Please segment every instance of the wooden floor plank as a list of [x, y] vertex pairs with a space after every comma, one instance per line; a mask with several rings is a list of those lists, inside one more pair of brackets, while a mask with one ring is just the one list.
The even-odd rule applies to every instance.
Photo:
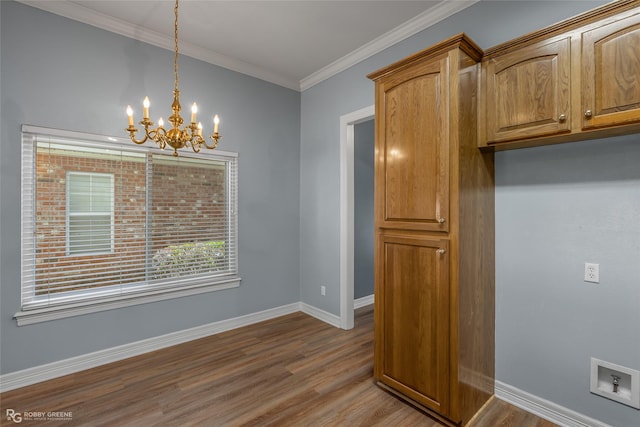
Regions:
[[[21, 423], [21, 425], [54, 426], [191, 426], [232, 427], [393, 426], [440, 427], [438, 422], [376, 386], [373, 380], [373, 305], [357, 310], [354, 330], [342, 331], [300, 312], [113, 363], [1, 394], [0, 405], [3, 416], [8, 408], [18, 411], [72, 411], [71, 421], [47, 420]], [[473, 427], [554, 427], [552, 423], [536, 417], [497, 399], [493, 399], [484, 412], [476, 418]], [[2, 427], [16, 425], [4, 415], [0, 422]]]

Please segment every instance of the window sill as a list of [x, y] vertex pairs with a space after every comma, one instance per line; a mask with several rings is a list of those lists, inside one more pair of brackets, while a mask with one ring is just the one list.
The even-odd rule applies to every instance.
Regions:
[[41, 308], [30, 309], [17, 312], [14, 316], [18, 326], [26, 325], [109, 310], [170, 299], [240, 287], [241, 277], [233, 276], [218, 280], [213, 283], [194, 285], [187, 287], [165, 289], [127, 295], [120, 295], [116, 297], [57, 305]]

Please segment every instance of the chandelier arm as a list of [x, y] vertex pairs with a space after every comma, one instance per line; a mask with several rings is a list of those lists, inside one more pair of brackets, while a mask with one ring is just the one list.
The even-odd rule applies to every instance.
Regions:
[[140, 140], [139, 140], [135, 138], [135, 134], [137, 133], [138, 129], [130, 127], [130, 128], [125, 129], [129, 132], [130, 136], [130, 139], [136, 144], [140, 145], [145, 143], [149, 138], [148, 134], [146, 134], [144, 138]]
[[190, 125], [186, 127], [189, 131], [190, 144], [194, 152], [198, 153], [200, 151], [204, 141], [203, 137], [199, 134], [196, 126], [194, 125]]
[[192, 141], [191, 142], [191, 147], [195, 153], [199, 153], [201, 150], [202, 143], [203, 139], [197, 135], [196, 135]]
[[132, 125], [125, 130], [128, 131], [132, 142], [133, 142], [139, 145], [144, 144], [149, 138], [154, 139], [150, 135], [149, 126], [153, 126], [153, 122], [145, 118], [141, 121], [139, 123], [144, 126], [145, 134], [144, 138], [139, 140], [135, 138], [135, 135], [139, 130]]
[[147, 137], [157, 142], [158, 141], [162, 139], [163, 141], [166, 137], [166, 132], [164, 128], [160, 127], [157, 127], [159, 128], [149, 130], [148, 128], [147, 131]]
[[166, 134], [160, 134], [156, 131], [153, 132], [154, 136], [150, 138], [157, 144], [160, 149], [164, 150], [167, 144]]
[[212, 145], [207, 144], [206, 140], [203, 137], [203, 142], [204, 146], [208, 149], [214, 149], [217, 147], [218, 141], [221, 137], [221, 136], [217, 134], [214, 134], [209, 136], [209, 138], [210, 138], [214, 141]]

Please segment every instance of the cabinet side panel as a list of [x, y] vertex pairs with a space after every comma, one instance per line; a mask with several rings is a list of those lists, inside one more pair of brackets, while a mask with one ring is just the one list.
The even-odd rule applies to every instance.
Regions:
[[458, 380], [459, 412], [462, 421], [465, 425], [494, 393], [495, 335], [494, 331], [495, 315], [494, 230], [494, 162], [493, 153], [485, 153], [478, 150], [476, 142], [478, 65], [472, 64], [462, 56], [459, 77], [459, 142], [458, 199], [459, 203], [458, 290]]

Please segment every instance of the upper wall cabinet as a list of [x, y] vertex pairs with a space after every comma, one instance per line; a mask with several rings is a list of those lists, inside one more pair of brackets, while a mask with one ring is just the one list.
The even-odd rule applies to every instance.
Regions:
[[608, 4], [576, 17], [487, 50], [482, 63], [481, 91], [482, 99], [479, 111], [479, 146], [498, 150], [588, 139], [639, 132], [640, 128], [640, 0], [623, 0]]
[[540, 43], [491, 59], [485, 63], [486, 83], [486, 91], [487, 139], [492, 142], [503, 141], [570, 132], [570, 38], [566, 37], [556, 41]]
[[640, 121], [640, 13], [582, 33], [582, 83], [583, 129], [611, 126]]

